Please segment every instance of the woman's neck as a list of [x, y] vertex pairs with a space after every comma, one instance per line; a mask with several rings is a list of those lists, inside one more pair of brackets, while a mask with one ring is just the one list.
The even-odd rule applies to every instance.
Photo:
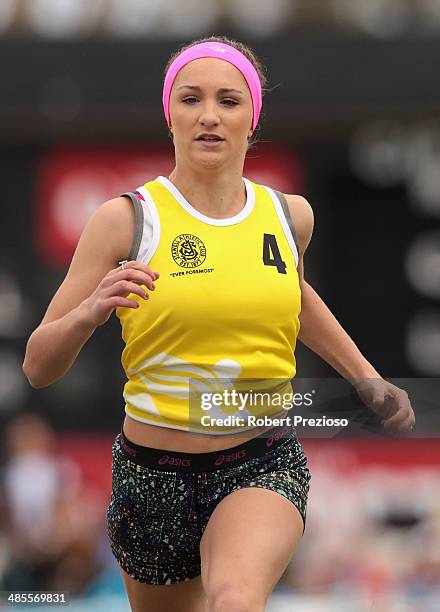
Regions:
[[176, 166], [168, 178], [182, 194], [193, 207], [206, 216], [219, 219], [232, 217], [237, 214], [244, 208], [246, 201], [246, 189], [241, 174], [231, 175], [231, 172], [219, 173], [207, 173], [181, 172]]

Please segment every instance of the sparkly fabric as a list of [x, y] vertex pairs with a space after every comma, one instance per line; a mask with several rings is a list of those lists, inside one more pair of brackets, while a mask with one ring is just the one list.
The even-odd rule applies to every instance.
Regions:
[[284, 442], [264, 455], [247, 461], [234, 467], [225, 467], [206, 472], [186, 472], [157, 470], [134, 463], [121, 449], [119, 433], [112, 447], [112, 494], [107, 513], [107, 529], [112, 551], [122, 568], [132, 577], [141, 582], [156, 585], [172, 584], [189, 580], [201, 573], [200, 541], [209, 519], [218, 503], [231, 492], [247, 487], [258, 487], [276, 491], [291, 501], [300, 511], [305, 525], [307, 498], [311, 476], [307, 466], [307, 460], [300, 443], [294, 434]]

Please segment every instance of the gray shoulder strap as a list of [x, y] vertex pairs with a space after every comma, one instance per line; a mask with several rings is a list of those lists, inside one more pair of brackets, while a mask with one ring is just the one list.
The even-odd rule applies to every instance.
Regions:
[[279, 191], [274, 189], [274, 191], [278, 198], [282, 206], [285, 217], [287, 222], [289, 226], [290, 231], [299, 255], [300, 251], [298, 242], [292, 218], [291, 217], [290, 212], [287, 201], [283, 193]]
[[134, 206], [135, 216], [135, 223], [133, 239], [131, 248], [128, 256], [128, 260], [136, 260], [139, 250], [141, 243], [143, 230], [144, 220], [143, 206], [140, 200], [134, 192], [127, 192], [121, 195], [122, 198], [124, 196], [129, 198], [132, 202]]

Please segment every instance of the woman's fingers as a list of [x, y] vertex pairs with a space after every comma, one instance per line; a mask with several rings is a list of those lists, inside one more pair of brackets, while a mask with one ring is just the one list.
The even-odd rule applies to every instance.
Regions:
[[399, 410], [395, 415], [384, 421], [383, 426], [388, 429], [392, 429], [401, 432], [410, 430], [414, 427], [415, 423], [415, 417], [413, 411]]
[[139, 295], [142, 299], [149, 299], [148, 293], [139, 284], [125, 280], [121, 280], [113, 283], [110, 288], [111, 295], [118, 295], [123, 297], [127, 297], [131, 293]]
[[135, 309], [139, 307], [139, 303], [124, 297], [118, 296], [114, 296], [107, 299], [107, 307], [113, 309], [119, 307], [127, 307]]
[[133, 268], [126, 269], [122, 270], [111, 276], [112, 283], [113, 283], [119, 280], [125, 280], [130, 281], [136, 283], [140, 285], [146, 285], [151, 291], [155, 291], [155, 286], [154, 281], [150, 275], [142, 271]]
[[153, 271], [150, 267], [140, 262], [132, 260], [133, 261], [128, 261], [123, 263], [123, 269], [121, 265], [111, 270], [109, 274], [113, 275], [117, 273], [124, 272], [128, 270], [136, 270], [149, 276], [153, 282], [161, 276], [158, 272]]
[[407, 392], [395, 386], [392, 390], [392, 395], [388, 401], [394, 406], [394, 414], [389, 418], [384, 421], [384, 427], [388, 429], [393, 429], [400, 432], [411, 430], [415, 423], [415, 415]]
[[415, 415], [407, 392], [404, 390], [383, 379], [368, 379], [363, 381], [355, 381], [355, 387], [362, 401], [381, 417], [384, 428], [400, 432], [412, 430], [415, 424]]

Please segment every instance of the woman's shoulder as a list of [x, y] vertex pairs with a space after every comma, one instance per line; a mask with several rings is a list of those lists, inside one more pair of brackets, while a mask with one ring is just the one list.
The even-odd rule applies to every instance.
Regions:
[[105, 241], [115, 253], [115, 258], [125, 259], [130, 250], [133, 239], [135, 220], [135, 213], [133, 204], [128, 197], [122, 196], [110, 199], [100, 204], [88, 222], [88, 234], [95, 235], [97, 242]]
[[[289, 194], [283, 193], [283, 194], [287, 201], [291, 214], [299, 215], [308, 217], [313, 216], [313, 211], [311, 206], [307, 199], [303, 196], [298, 194]], [[265, 185], [258, 183], [252, 181], [255, 188], [265, 191], [268, 189], [273, 192], [277, 192], [276, 188]]]
[[311, 206], [307, 199], [303, 196], [295, 194], [284, 194], [287, 201], [291, 218], [294, 225], [300, 246], [301, 251], [305, 250], [310, 241], [314, 225], [314, 214]]
[[290, 210], [292, 214], [299, 215], [307, 217], [313, 217], [313, 210], [309, 202], [304, 196], [296, 194], [284, 194], [288, 204]]
[[[314, 222], [314, 215], [313, 210], [309, 202], [304, 196], [297, 194], [289, 194], [283, 193], [287, 203], [291, 219], [298, 242], [300, 252], [304, 252], [310, 241], [313, 232]], [[269, 187], [265, 185], [254, 183], [257, 187], [265, 190], [270, 189], [276, 191], [273, 187]]]

